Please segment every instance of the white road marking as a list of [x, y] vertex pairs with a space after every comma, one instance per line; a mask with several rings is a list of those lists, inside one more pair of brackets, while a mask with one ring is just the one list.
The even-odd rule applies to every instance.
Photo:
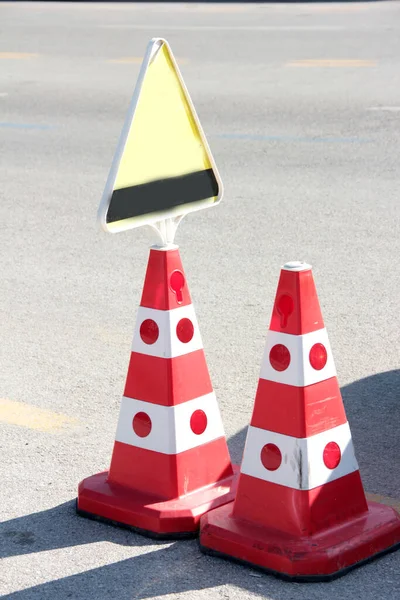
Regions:
[[219, 25], [183, 25], [149, 24], [132, 24], [124, 23], [122, 24], [115, 24], [99, 25], [98, 28], [103, 29], [129, 29], [134, 30], [167, 31], [255, 31], [275, 31], [279, 32], [284, 31], [303, 31], [308, 32], [317, 31], [348, 31], [352, 28], [341, 26], [318, 25], [312, 26], [278, 26], [258, 25], [254, 26], [248, 25], [239, 26]]
[[294, 60], [289, 62], [284, 66], [291, 67], [335, 67], [333, 68], [342, 67], [372, 67], [377, 65], [376, 60], [354, 59], [304, 59], [300, 60]]
[[400, 106], [380, 106], [376, 107], [370, 107], [366, 110], [374, 111], [378, 111], [395, 112], [400, 112]]

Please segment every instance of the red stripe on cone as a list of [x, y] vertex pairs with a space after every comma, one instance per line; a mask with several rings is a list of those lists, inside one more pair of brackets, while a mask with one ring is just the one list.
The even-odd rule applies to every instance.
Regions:
[[213, 391], [212, 385], [207, 366], [204, 351], [199, 350], [194, 352], [173, 358], [160, 358], [138, 353], [132, 352], [129, 366], [124, 395], [128, 397], [165, 406], [172, 406], [204, 395]]
[[270, 330], [277, 331], [289, 334], [299, 335], [315, 331], [324, 327], [324, 324], [313, 278], [311, 268], [303, 271], [289, 271], [282, 269], [279, 281], [270, 324]]
[[311, 535], [330, 526], [335, 526], [344, 520], [360, 514], [368, 509], [359, 472], [354, 472], [321, 486], [310, 490], [298, 490], [252, 477], [241, 473], [233, 511], [235, 517], [248, 519], [251, 514], [251, 520], [266, 528], [273, 528], [292, 535]]
[[191, 304], [191, 299], [182, 264], [178, 248], [166, 251], [151, 248], [150, 252], [147, 269], [140, 306], [162, 310], [167, 310]]
[[225, 438], [221, 438], [178, 454], [164, 454], [136, 447], [119, 442], [115, 442], [108, 480], [112, 483], [116, 483], [132, 489], [142, 491], [159, 498], [168, 499], [185, 495], [193, 491], [232, 476], [233, 472], [226, 444]]
[[260, 379], [259, 381], [251, 423], [252, 426], [299, 438], [304, 438], [332, 428], [347, 422], [337, 378], [333, 377], [324, 381], [303, 388]]

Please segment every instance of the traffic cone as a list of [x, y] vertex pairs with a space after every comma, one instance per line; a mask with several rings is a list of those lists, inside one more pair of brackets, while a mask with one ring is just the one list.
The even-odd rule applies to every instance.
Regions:
[[130, 527], [150, 537], [173, 538], [196, 534], [201, 515], [211, 508], [233, 500], [235, 479], [230, 459], [218, 406], [210, 379], [198, 326], [177, 246], [151, 248], [124, 393], [122, 400], [115, 442], [109, 471], [97, 474], [82, 481], [78, 489], [77, 509], [80, 514]]
[[400, 517], [391, 507], [366, 501], [339, 388], [330, 346], [321, 314], [310, 265], [293, 261], [282, 268], [265, 349], [252, 418], [248, 431], [235, 501], [212, 511], [201, 518], [200, 544], [203, 551], [242, 561], [292, 580], [324, 580], [336, 577], [379, 554], [390, 550], [400, 543]]

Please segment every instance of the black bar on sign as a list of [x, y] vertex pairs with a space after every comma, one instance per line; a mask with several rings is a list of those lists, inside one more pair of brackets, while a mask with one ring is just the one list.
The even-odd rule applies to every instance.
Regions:
[[166, 210], [173, 207], [198, 201], [218, 196], [218, 183], [212, 169], [208, 169], [176, 177], [158, 180], [130, 187], [114, 190], [111, 199], [106, 219], [110, 223], [154, 212]]

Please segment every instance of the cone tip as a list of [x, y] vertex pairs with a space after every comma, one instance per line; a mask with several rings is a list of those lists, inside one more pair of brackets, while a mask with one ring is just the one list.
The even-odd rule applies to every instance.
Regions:
[[168, 244], [158, 244], [151, 246], [151, 249], [154, 250], [162, 251], [175, 250], [179, 248], [179, 246], [175, 244], [171, 243], [166, 243]]
[[283, 270], [292, 271], [300, 271], [311, 270], [312, 266], [309, 264], [305, 262], [301, 261], [291, 261], [286, 263], [285, 263], [282, 268]]

